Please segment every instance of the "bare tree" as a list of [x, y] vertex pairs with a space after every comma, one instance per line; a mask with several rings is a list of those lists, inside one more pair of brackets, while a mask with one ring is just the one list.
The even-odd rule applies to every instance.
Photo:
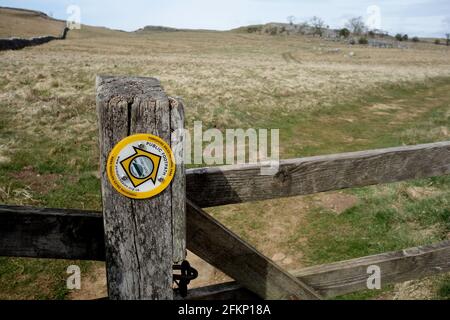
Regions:
[[346, 25], [346, 26], [352, 33], [356, 35], [360, 35], [366, 32], [367, 28], [364, 22], [362, 17], [355, 17], [350, 19], [349, 19]]
[[310, 20], [310, 24], [313, 29], [313, 35], [315, 36], [316, 34], [320, 36], [321, 37], [323, 33], [323, 29], [325, 28], [325, 22], [320, 18], [316, 16], [315, 16]]
[[[447, 17], [442, 21], [444, 25], [446, 25], [448, 31], [450, 28], [450, 16], [449, 16]], [[446, 38], [446, 45], [449, 46], [450, 44], [450, 33], [447, 33], [445, 34]]]
[[309, 25], [307, 22], [303, 22], [296, 25], [296, 29], [297, 28], [299, 33], [304, 35], [305, 34], [306, 34], [310, 26]]
[[296, 19], [296, 17], [292, 15], [291, 15], [287, 17], [287, 20], [290, 25], [293, 25], [295, 23]]

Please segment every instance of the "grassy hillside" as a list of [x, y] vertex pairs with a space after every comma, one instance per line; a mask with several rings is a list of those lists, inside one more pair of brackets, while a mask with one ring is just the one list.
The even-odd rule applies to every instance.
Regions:
[[26, 10], [3, 8], [0, 7], [0, 38], [19, 37], [29, 38], [38, 36], [49, 35], [57, 36], [61, 34], [65, 26], [65, 23], [61, 21], [53, 19], [40, 12], [30, 10]]
[[[334, 43], [306, 37], [278, 37], [228, 32], [161, 32], [127, 33], [83, 26], [81, 30], [71, 31], [67, 40], [18, 51], [0, 52], [0, 203], [99, 210], [101, 206], [98, 172], [98, 144], [94, 89], [96, 74], [153, 76], [159, 78], [168, 93], [183, 97], [186, 104], [187, 127], [192, 129], [194, 120], [202, 120], [205, 128], [280, 128], [282, 157], [286, 158], [448, 140], [450, 127], [450, 51], [446, 47], [410, 43], [410, 49], [380, 49]], [[450, 232], [449, 216], [450, 178], [442, 177], [338, 192], [214, 208], [208, 211], [288, 270], [448, 239]], [[2, 258], [0, 262], [0, 298], [66, 298], [65, 269], [71, 262]], [[384, 291], [349, 297], [404, 298], [448, 298], [449, 279], [444, 276], [407, 284]], [[101, 264], [82, 264], [88, 278], [102, 268]], [[408, 295], [412, 285], [422, 287], [421, 296]], [[214, 281], [222, 280], [217, 272]]]

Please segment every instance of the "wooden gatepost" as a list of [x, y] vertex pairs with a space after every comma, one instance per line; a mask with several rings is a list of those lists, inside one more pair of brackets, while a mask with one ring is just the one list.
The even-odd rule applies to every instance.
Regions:
[[168, 97], [161, 87], [160, 82], [153, 78], [99, 76], [96, 83], [97, 98], [96, 98], [99, 121], [100, 141], [100, 165], [105, 236], [106, 263], [109, 299], [173, 299], [173, 265], [184, 261], [186, 252], [185, 217], [186, 196], [184, 164], [182, 160], [183, 150], [177, 145], [175, 160], [178, 164], [171, 185], [161, 193], [151, 198], [141, 200], [128, 198], [116, 191], [108, 179], [106, 170], [109, 153], [117, 143], [130, 135], [144, 133], [155, 135], [172, 146], [178, 142], [172, 139], [172, 132], [184, 128], [184, 114], [182, 102]]

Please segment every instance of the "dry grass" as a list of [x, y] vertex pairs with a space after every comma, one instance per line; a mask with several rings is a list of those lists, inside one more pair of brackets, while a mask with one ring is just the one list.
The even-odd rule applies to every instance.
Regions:
[[17, 10], [5, 8], [0, 8], [0, 38], [19, 37], [28, 38], [47, 35], [59, 36], [62, 32], [65, 26], [65, 22], [52, 19], [38, 12], [25, 10]]
[[[450, 77], [450, 51], [446, 47], [411, 43], [409, 49], [377, 49], [359, 46], [352, 46], [305, 37], [277, 37], [220, 32], [161, 32], [130, 34], [106, 29], [83, 26], [82, 30], [69, 32], [68, 39], [18, 51], [0, 52], [0, 115], [6, 122], [0, 121], [0, 190], [1, 202], [96, 209], [100, 208], [99, 183], [96, 174], [98, 159], [94, 84], [96, 74], [153, 76], [159, 78], [168, 93], [183, 97], [186, 103], [187, 126], [192, 128], [194, 120], [203, 120], [205, 128], [272, 127], [281, 129], [283, 158], [308, 154], [325, 153], [448, 139], [448, 128], [448, 81], [433, 88], [436, 79]], [[370, 189], [355, 195], [331, 194], [314, 197], [301, 197], [211, 209], [211, 213], [283, 266], [294, 269], [300, 266], [340, 258], [339, 254], [315, 258], [304, 254], [312, 236], [303, 230], [322, 210], [338, 221], [338, 225], [330, 225], [330, 235], [342, 235], [350, 226], [361, 227], [358, 236], [364, 235], [366, 228], [358, 225], [359, 219], [347, 220], [346, 212], [359, 205], [355, 212], [363, 212], [365, 203], [385, 197]], [[57, 177], [58, 185], [48, 187], [35, 181], [36, 176]], [[387, 191], [386, 207], [399, 200], [393, 196], [404, 192], [397, 187]], [[439, 236], [434, 232], [419, 241], [436, 240]], [[382, 249], [383, 245], [370, 249], [370, 254]], [[355, 251], [348, 253], [346, 257], [367, 252]], [[412, 243], [399, 241], [395, 247]], [[318, 232], [327, 233], [324, 228], [317, 227]]]
[[[261, 123], [275, 113], [281, 117], [301, 111], [328, 107], [356, 98], [364, 90], [377, 90], [383, 83], [424, 82], [431, 78], [450, 75], [450, 52], [431, 46], [423, 48], [420, 44], [409, 50], [392, 49], [388, 50], [343, 46], [307, 38], [288, 38], [226, 33], [153, 33], [145, 35], [131, 35], [88, 27], [80, 31], [71, 32], [68, 40], [18, 52], [5, 52], [1, 54], [3, 84], [0, 97], [8, 105], [17, 105], [24, 130], [35, 130], [39, 121], [39, 129], [50, 135], [56, 131], [62, 117], [68, 117], [69, 132], [64, 126], [63, 136], [83, 135], [92, 137], [95, 123], [94, 101], [92, 91], [96, 74], [134, 74], [159, 77], [168, 92], [181, 96], [187, 101], [188, 126], [194, 119], [203, 121], [218, 128], [251, 126], [256, 122]], [[300, 63], [284, 60], [283, 52], [291, 52]], [[342, 47], [341, 52], [330, 54], [320, 49], [329, 47]], [[351, 51], [355, 52], [354, 58], [346, 55]]]

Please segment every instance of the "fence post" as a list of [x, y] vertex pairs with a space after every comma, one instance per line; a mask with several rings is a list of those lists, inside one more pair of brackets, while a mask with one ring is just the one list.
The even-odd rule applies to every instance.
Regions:
[[99, 120], [100, 142], [100, 166], [105, 234], [106, 262], [108, 285], [108, 292], [110, 299], [173, 299], [172, 280], [172, 263], [182, 261], [185, 257], [185, 180], [184, 163], [178, 161], [184, 152], [178, 144], [176, 150], [176, 173], [171, 185], [160, 194], [150, 199], [140, 200], [129, 199], [116, 191], [109, 182], [106, 171], [108, 155], [114, 146], [121, 140], [130, 135], [140, 133], [149, 133], [161, 138], [173, 147], [174, 143], [171, 133], [176, 130], [184, 128], [184, 119], [183, 106], [180, 101], [170, 98], [166, 95], [157, 79], [151, 78], [98, 76], [96, 82], [97, 98], [97, 109]]

